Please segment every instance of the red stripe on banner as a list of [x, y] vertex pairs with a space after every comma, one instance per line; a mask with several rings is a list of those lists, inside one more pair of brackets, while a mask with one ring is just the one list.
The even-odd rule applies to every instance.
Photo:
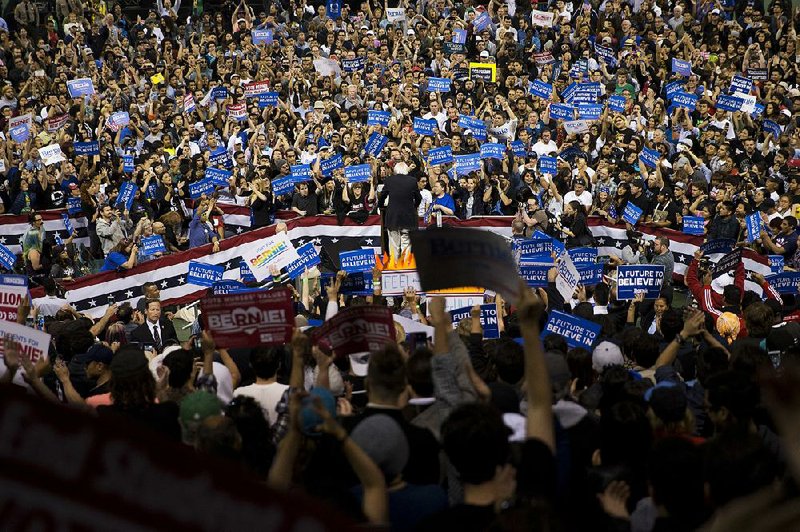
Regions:
[[[693, 245], [698, 247], [704, 243], [704, 236], [686, 234], [680, 231], [666, 228], [654, 228], [642, 226], [636, 228], [636, 230], [649, 235], [656, 236], [665, 236], [672, 241]], [[611, 224], [601, 217], [592, 216], [588, 218], [587, 223], [590, 227], [599, 226], [623, 230], [627, 229], [626, 224]]]
[[[23, 215], [3, 214], [5, 215], [0, 216], [0, 226], [3, 226], [17, 224], [29, 224], [29, 218], [27, 214]], [[35, 211], [46, 221], [57, 220], [62, 220], [62, 215], [68, 213], [67, 209], [54, 209], [52, 210]], [[74, 219], [83, 217], [82, 213], [71, 215], [69, 216]]]

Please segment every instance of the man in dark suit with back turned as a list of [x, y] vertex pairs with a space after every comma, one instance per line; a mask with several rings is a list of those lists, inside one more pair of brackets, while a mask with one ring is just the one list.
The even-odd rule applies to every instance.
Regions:
[[145, 317], [146, 318], [144, 323], [132, 331], [130, 338], [132, 342], [136, 342], [153, 345], [156, 352], [160, 353], [168, 340], [177, 340], [177, 336], [174, 328], [170, 320], [161, 317], [161, 309], [160, 302], [155, 299], [149, 299], [146, 303]]
[[388, 232], [389, 240], [389, 252], [398, 258], [410, 246], [409, 231], [418, 228], [418, 217], [417, 210], [422, 198], [415, 178], [408, 175], [409, 169], [408, 165], [402, 161], [394, 166], [395, 174], [387, 178], [379, 197], [379, 204], [385, 213], [384, 224]]

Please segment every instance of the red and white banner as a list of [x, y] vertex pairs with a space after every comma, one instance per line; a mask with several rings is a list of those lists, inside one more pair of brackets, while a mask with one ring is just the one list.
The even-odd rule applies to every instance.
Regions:
[[260, 345], [282, 345], [290, 342], [294, 326], [294, 311], [291, 290], [284, 288], [274, 290], [212, 296], [201, 299], [201, 316], [204, 329], [213, 332], [215, 341], [218, 345], [230, 348]]
[[346, 355], [354, 353], [379, 350], [386, 344], [394, 341], [396, 336], [392, 311], [389, 307], [370, 305], [363, 305], [347, 308], [339, 312], [312, 333], [312, 338], [315, 343], [322, 339], [326, 339], [337, 355]]

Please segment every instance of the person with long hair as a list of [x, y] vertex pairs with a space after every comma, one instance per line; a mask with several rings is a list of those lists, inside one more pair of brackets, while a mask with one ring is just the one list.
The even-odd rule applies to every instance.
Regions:
[[124, 238], [110, 251], [100, 271], [117, 271], [121, 269], [132, 269], [137, 263], [138, 248], [131, 239]]
[[564, 211], [561, 217], [559, 227], [562, 233], [566, 238], [565, 244], [567, 248], [571, 248], [585, 246], [590, 246], [594, 244], [594, 240], [589, 230], [587, 222], [585, 208], [577, 199], [564, 204]]

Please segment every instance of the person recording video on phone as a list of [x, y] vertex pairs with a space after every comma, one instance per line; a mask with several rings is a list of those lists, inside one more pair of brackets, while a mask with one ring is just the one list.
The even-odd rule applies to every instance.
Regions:
[[134, 330], [131, 334], [131, 340], [134, 342], [139, 342], [142, 346], [149, 345], [153, 347], [153, 351], [160, 353], [168, 340], [177, 340], [177, 336], [174, 327], [168, 319], [161, 317], [161, 305], [159, 301], [153, 299], [146, 302], [145, 313], [145, 322]]

